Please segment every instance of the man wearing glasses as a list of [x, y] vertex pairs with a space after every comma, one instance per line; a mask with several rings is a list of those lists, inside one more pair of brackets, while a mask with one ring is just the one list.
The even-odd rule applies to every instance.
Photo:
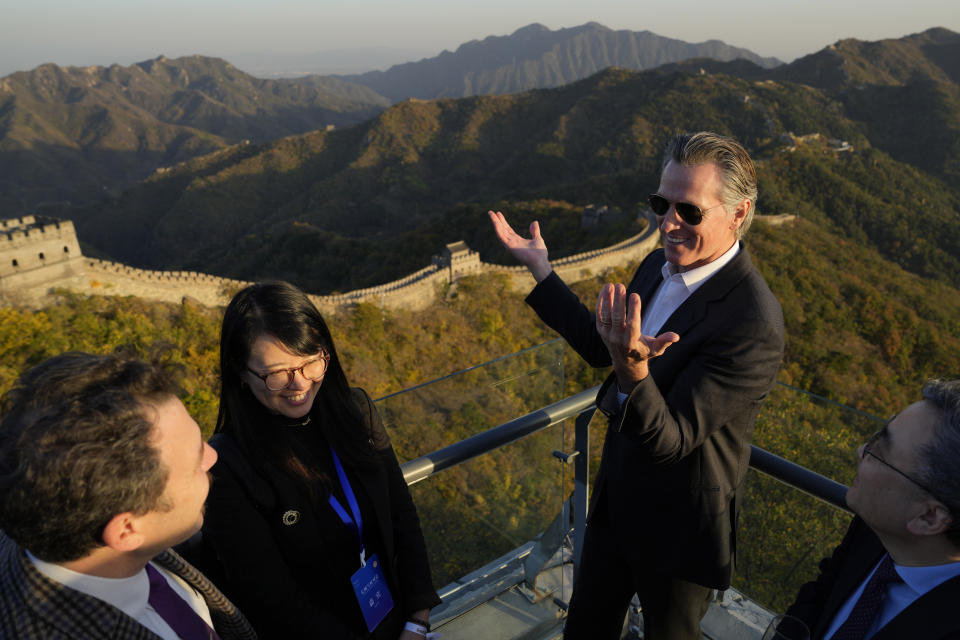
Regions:
[[956, 610], [960, 598], [960, 406], [960, 380], [927, 382], [922, 391], [923, 400], [910, 405], [860, 447], [857, 475], [845, 498], [855, 516], [845, 537], [829, 559], [822, 561], [819, 579], [802, 587], [787, 613], [806, 621], [813, 639], [843, 640], [872, 638], [876, 640], [960, 638], [960, 617]]
[[677, 136], [668, 144], [658, 190], [648, 197], [665, 246], [644, 259], [629, 285], [606, 284], [594, 312], [584, 307], [551, 268], [537, 222], [532, 223], [530, 240], [517, 235], [500, 212], [489, 212], [497, 235], [509, 252], [530, 270], [537, 283], [526, 302], [592, 366], [614, 368], [597, 395], [597, 404], [610, 420], [591, 504], [581, 561], [569, 609], [565, 635], [569, 639], [619, 638], [628, 604], [636, 592], [643, 610], [644, 635], [647, 640], [700, 640], [700, 623], [715, 590], [729, 587], [733, 565], [738, 494], [748, 467], [753, 426], [761, 404], [774, 383], [783, 352], [784, 334], [781, 309], [740, 241], [752, 221], [757, 195], [756, 169], [745, 149], [732, 139], [707, 132]]

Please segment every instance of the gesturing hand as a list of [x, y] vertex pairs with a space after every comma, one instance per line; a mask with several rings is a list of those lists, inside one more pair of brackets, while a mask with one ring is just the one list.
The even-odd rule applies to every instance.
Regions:
[[596, 328], [610, 354], [621, 392], [628, 392], [638, 383], [649, 375], [649, 360], [659, 356], [673, 343], [679, 341], [679, 335], [673, 332], [665, 332], [656, 337], [644, 335], [641, 329], [641, 301], [639, 295], [632, 293], [628, 298], [624, 284], [607, 284], [604, 287], [598, 298], [596, 320]]
[[547, 255], [547, 248], [540, 233], [539, 225], [537, 221], [532, 222], [530, 226], [531, 239], [527, 239], [517, 234], [501, 212], [487, 211], [496, 233], [502, 244], [517, 261], [526, 266], [531, 272], [537, 282], [543, 281], [552, 271]]

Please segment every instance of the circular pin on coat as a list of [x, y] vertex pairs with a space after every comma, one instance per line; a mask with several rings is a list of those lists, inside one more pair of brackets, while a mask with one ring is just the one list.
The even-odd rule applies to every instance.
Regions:
[[288, 510], [283, 514], [282, 519], [283, 524], [289, 526], [296, 524], [300, 518], [300, 512], [295, 510]]

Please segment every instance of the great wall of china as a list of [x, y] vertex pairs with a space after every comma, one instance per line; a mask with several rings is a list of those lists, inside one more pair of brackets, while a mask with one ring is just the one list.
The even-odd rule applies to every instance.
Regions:
[[[82, 255], [73, 222], [39, 219], [31, 216], [0, 221], [0, 305], [41, 307], [55, 288], [66, 289], [77, 293], [140, 297], [152, 300], [180, 303], [187, 297], [207, 306], [224, 306], [235, 291], [251, 283], [195, 272], [146, 270]], [[495, 265], [480, 261], [478, 254], [461, 241], [446, 246], [431, 265], [396, 281], [342, 294], [311, 297], [323, 313], [329, 313], [363, 302], [389, 309], [423, 309], [432, 303], [441, 287], [454, 284], [463, 276], [496, 273], [507, 275], [516, 289], [529, 290], [535, 284], [525, 267]], [[642, 232], [615, 245], [562, 258], [552, 262], [555, 271], [568, 282], [574, 282], [618, 266], [639, 261], [659, 244], [655, 218], [647, 211], [647, 226]], [[785, 215], [757, 217], [772, 223], [782, 223], [795, 217]]]

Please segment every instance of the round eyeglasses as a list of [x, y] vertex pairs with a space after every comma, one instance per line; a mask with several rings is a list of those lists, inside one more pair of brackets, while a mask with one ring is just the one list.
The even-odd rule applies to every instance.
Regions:
[[263, 381], [267, 389], [273, 391], [279, 391], [287, 388], [293, 381], [296, 373], [300, 373], [306, 380], [315, 381], [322, 379], [327, 369], [330, 358], [329, 354], [323, 354], [308, 361], [299, 367], [272, 371], [265, 374], [259, 373], [248, 367], [248, 371]]

